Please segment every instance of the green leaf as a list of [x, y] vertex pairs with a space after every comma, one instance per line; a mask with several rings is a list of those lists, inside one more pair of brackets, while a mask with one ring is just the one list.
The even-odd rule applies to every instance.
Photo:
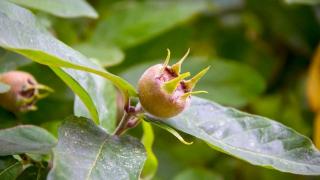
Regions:
[[12, 128], [4, 129], [0, 130], [0, 141], [1, 147], [0, 152], [0, 156], [9, 155], [13, 155], [18, 154], [25, 153], [44, 154], [49, 153], [56, 143], [56, 139], [49, 133], [45, 130], [39, 127], [30, 125], [20, 125]]
[[317, 150], [309, 139], [293, 130], [275, 121], [259, 116], [249, 114], [230, 108], [224, 107], [210, 101], [195, 97], [192, 97], [192, 101], [191, 106], [178, 116], [163, 122], [177, 129], [203, 140], [216, 150], [226, 153], [255, 165], [271, 168], [284, 172], [308, 175], [320, 175], [320, 152]]
[[[93, 86], [101, 84], [102, 81], [105, 86], [111, 86], [95, 75], [85, 72], [78, 71], [66, 68], [82, 70], [97, 74], [108, 79], [113, 83], [127, 96], [136, 96], [136, 91], [131, 85], [121, 78], [105, 71], [102, 67], [95, 64], [78, 52], [72, 49], [56, 39], [44, 30], [37, 27], [35, 18], [29, 11], [4, 1], [0, 1], [0, 46], [21, 54], [41, 64], [50, 66], [58, 76], [62, 78], [81, 99], [90, 112], [90, 117], [96, 121], [94, 122], [102, 121], [106, 121], [108, 107], [107, 106], [110, 101], [102, 103], [100, 98], [97, 93], [100, 89]], [[110, 123], [113, 124], [112, 118]], [[83, 76], [85, 78], [78, 79]]]
[[[89, 93], [74, 79], [61, 69], [56, 67], [51, 67], [52, 70], [69, 86], [72, 90], [72, 91], [76, 93], [78, 98], [80, 98], [85, 105], [86, 105], [87, 109], [86, 111], [88, 111], [93, 120], [98, 124], [99, 121], [98, 114], [96, 107]], [[74, 77], [78, 76], [76, 75], [81, 75], [80, 73], [76, 72]], [[69, 72], [73, 72], [71, 71], [69, 70]], [[81, 74], [85, 75], [84, 73]], [[87, 113], [86, 115], [83, 116], [87, 116]]]
[[10, 90], [10, 86], [4, 83], [0, 82], [0, 93], [4, 93], [9, 91]]
[[[86, 86], [86, 90], [90, 93], [90, 98], [94, 99], [94, 103], [97, 109], [99, 117], [99, 124], [110, 134], [115, 130], [117, 122], [116, 115], [117, 110], [116, 103], [116, 91], [113, 85], [108, 81], [98, 76], [76, 76], [76, 80], [79, 82], [81, 81], [85, 82]], [[74, 115], [79, 116], [90, 118], [90, 115], [86, 107], [77, 95], [74, 104]]]
[[23, 169], [22, 170], [23, 166], [22, 163], [13, 158], [14, 157], [8, 156], [4, 156], [6, 157], [0, 157], [0, 179], [7, 180], [15, 180], [17, 176], [21, 173]]
[[198, 12], [205, 8], [205, 2], [190, 2], [186, 3], [182, 2], [170, 2], [166, 1], [162, 2], [145, 2], [135, 3], [131, 2], [119, 3], [114, 8], [115, 12], [110, 16], [99, 24], [93, 38], [94, 43], [103, 43], [108, 42], [123, 48], [131, 47], [146, 41], [172, 28], [189, 19]]
[[190, 145], [194, 143], [192, 142], [188, 142], [185, 140], [184, 139], [177, 131], [161, 121], [149, 121], [161, 128], [167, 131], [177, 138], [180, 142], [186, 145]]
[[112, 46], [107, 47], [100, 45], [96, 45], [88, 43], [83, 43], [85, 44], [79, 44], [73, 47], [88, 57], [93, 61], [98, 63], [99, 64], [104, 67], [106, 67], [118, 64], [124, 59], [124, 54], [119, 48]]
[[315, 5], [320, 4], [320, 0], [285, 0], [286, 3], [291, 4], [296, 4], [294, 3], [300, 4]]
[[[91, 117], [98, 124], [99, 124], [107, 130], [107, 132], [111, 132], [115, 129], [116, 123], [116, 104], [114, 103], [116, 98], [116, 91], [110, 82], [106, 80], [101, 77], [91, 74], [69, 70], [66, 71], [75, 78], [72, 78], [65, 72], [58, 68], [52, 67], [51, 69], [67, 84], [71, 87], [71, 88], [77, 95], [75, 99], [74, 106], [74, 115], [79, 116], [90, 118]], [[77, 84], [81, 82], [81, 86]]]
[[47, 172], [48, 174], [48, 169], [44, 167], [38, 167], [33, 165], [28, 167], [17, 177], [17, 179], [15, 180], [45, 180], [46, 178]]
[[104, 178], [113, 179], [138, 179], [145, 160], [145, 152], [142, 144], [134, 138], [126, 136], [122, 137], [112, 136], [107, 134], [90, 120], [88, 119], [71, 117], [59, 128], [59, 141], [54, 153], [54, 160], [53, 167], [48, 176], [48, 180], [57, 179], [61, 180], [66, 179], [106, 179]]
[[97, 18], [98, 16], [97, 12], [84, 0], [32, 0], [8, 0], [15, 3], [26, 7], [43, 11], [61, 17], [69, 18], [82, 17]]
[[293, 88], [291, 88], [286, 91], [284, 90], [280, 93], [264, 96], [258, 98], [250, 105], [251, 111], [255, 113], [269, 118], [276, 119], [280, 122], [294, 129], [303, 134], [311, 134], [310, 126], [308, 126], [308, 122], [303, 118], [300, 99], [299, 101], [298, 96], [299, 95], [293, 94]]
[[146, 150], [147, 155], [147, 159], [144, 165], [143, 170], [141, 174], [141, 178], [145, 180], [148, 180], [153, 178], [157, 171], [158, 166], [158, 162], [157, 158], [154, 153], [152, 149], [153, 144], [154, 140], [154, 134], [152, 126], [147, 122], [143, 121], [142, 122], [143, 132], [142, 143], [144, 146]]
[[70, 68], [94, 73], [108, 79], [113, 83], [124, 93], [126, 93], [130, 96], [136, 96], [137, 94], [134, 88], [127, 82], [123, 79], [106, 71], [101, 67], [92, 62], [87, 58], [78, 52], [74, 50], [55, 38], [47, 32], [40, 28], [37, 28], [36, 21], [32, 13], [27, 10], [4, 1], [0, 1], [0, 45], [4, 48], [18, 53], [23, 55], [36, 62], [50, 66]]

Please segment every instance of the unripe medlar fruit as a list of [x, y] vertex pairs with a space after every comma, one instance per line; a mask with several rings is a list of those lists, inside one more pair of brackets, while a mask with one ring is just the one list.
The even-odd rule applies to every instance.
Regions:
[[[30, 74], [25, 72], [19, 71], [11, 71], [0, 75], [0, 82], [1, 82], [10, 86], [10, 90], [4, 93], [0, 93], [0, 106], [7, 110], [15, 113], [20, 112], [25, 112], [35, 110], [38, 108], [35, 105], [38, 100], [43, 98], [47, 96], [53, 90], [47, 86], [38, 83], [34, 77]], [[40, 90], [47, 91], [40, 95]]]
[[190, 80], [183, 80], [191, 74], [189, 72], [180, 74], [181, 66], [184, 60], [188, 56], [189, 51], [185, 54], [183, 58], [175, 64], [171, 66], [168, 66], [169, 61], [170, 57], [170, 52], [168, 49], [168, 54], [164, 64], [157, 64], [147, 69], [143, 74], [140, 79], [138, 83], [139, 100], [143, 108], [150, 114], [160, 118], [169, 118], [177, 115], [183, 111], [190, 103], [190, 96], [193, 94], [202, 93], [206, 93], [206, 91], [198, 91], [192, 92], [195, 85], [202, 76], [208, 71], [209, 67], [205, 69], [200, 72]]

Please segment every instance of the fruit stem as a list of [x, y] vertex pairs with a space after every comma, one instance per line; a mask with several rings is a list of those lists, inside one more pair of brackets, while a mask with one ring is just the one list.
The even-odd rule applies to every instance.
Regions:
[[124, 131], [128, 122], [131, 117], [131, 115], [130, 115], [126, 112], [125, 111], [120, 122], [113, 134], [118, 136], [122, 134]]
[[124, 108], [125, 110], [121, 120], [113, 134], [119, 136], [123, 134], [124, 132], [130, 128], [133, 128], [137, 126], [141, 120], [142, 119], [140, 115], [144, 112], [140, 103], [138, 103], [135, 107], [130, 105], [130, 101], [128, 99], [128, 104], [127, 102]]

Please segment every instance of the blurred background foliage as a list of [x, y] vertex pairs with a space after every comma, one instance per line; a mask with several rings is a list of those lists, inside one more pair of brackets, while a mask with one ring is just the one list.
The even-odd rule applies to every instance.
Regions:
[[[123, 77], [134, 85], [145, 68], [155, 63], [161, 63], [166, 55], [166, 48], [171, 49], [173, 62], [182, 57], [189, 47], [191, 52], [183, 67], [183, 71], [189, 71], [194, 74], [207, 65], [212, 65], [211, 70], [200, 83], [197, 89], [206, 90], [210, 93], [202, 96], [227, 106], [231, 106], [245, 111], [274, 119], [310, 137], [317, 136], [316, 128], [320, 130], [320, 123], [314, 123], [316, 109], [312, 111], [308, 103], [308, 97], [311, 102], [320, 102], [320, 87], [306, 96], [307, 87], [320, 82], [320, 66], [315, 64], [313, 79], [307, 82], [309, 69], [320, 39], [320, 8], [318, 0], [270, 0], [266, 1], [254, 0], [212, 0], [202, 1], [184, 0], [176, 1], [92, 0], [88, 1], [99, 14], [99, 18], [73, 17], [73, 11], [64, 11], [52, 13], [50, 6], [38, 12], [39, 8], [27, 3], [25, 5], [32, 8], [40, 23], [48, 29], [59, 39], [78, 50], [110, 71]], [[190, 146], [179, 143], [174, 137], [161, 129], [155, 128], [155, 143], [154, 150], [159, 162], [159, 168], [154, 179], [162, 180], [167, 179], [181, 180], [240, 179], [316, 179], [318, 178], [288, 174], [253, 166], [247, 163], [212, 150], [204, 143], [185, 135], [183, 135], [196, 143]], [[49, 68], [32, 62], [19, 55], [0, 49], [0, 72], [16, 69], [24, 70], [32, 73], [40, 82], [55, 89], [55, 93], [38, 103], [39, 110], [17, 117], [0, 108], [1, 129], [21, 123], [30, 123], [40, 125], [56, 135], [58, 126], [62, 120], [73, 112], [73, 93]], [[97, 17], [93, 9], [88, 9], [89, 13], [82, 16]], [[141, 127], [129, 132], [141, 136]], [[61, 18], [66, 16], [71, 18]]]

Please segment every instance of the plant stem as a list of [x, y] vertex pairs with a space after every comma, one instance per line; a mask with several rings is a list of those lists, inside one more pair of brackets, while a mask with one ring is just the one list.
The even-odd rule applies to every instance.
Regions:
[[118, 135], [118, 136], [122, 134], [125, 130], [127, 126], [127, 124], [130, 119], [131, 117], [132, 119], [132, 115], [126, 112], [125, 111], [120, 122], [118, 126], [117, 125], [117, 129], [114, 131], [114, 135]]
[[119, 124], [113, 134], [118, 136], [124, 133], [127, 129], [136, 127], [140, 121], [141, 119], [139, 116], [139, 114], [143, 113], [143, 110], [139, 102], [135, 107], [129, 105], [125, 107], [125, 111]]

